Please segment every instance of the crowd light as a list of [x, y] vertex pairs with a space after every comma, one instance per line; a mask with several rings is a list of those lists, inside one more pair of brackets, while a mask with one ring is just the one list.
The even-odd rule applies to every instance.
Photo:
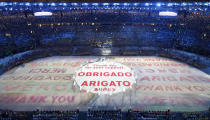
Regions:
[[124, 3], [125, 6], [129, 5], [129, 3]]
[[112, 5], [119, 5], [119, 3], [115, 3]]
[[173, 3], [168, 3], [168, 6], [173, 6]]
[[161, 3], [157, 3], [156, 6], [160, 7], [161, 5]]
[[55, 3], [51, 3], [51, 6], [55, 6]]
[[34, 16], [52, 16], [52, 12], [36, 12], [35, 11]]
[[109, 3], [103, 3], [103, 5], [109, 5]]
[[192, 3], [188, 3], [189, 6], [194, 5]]
[[149, 3], [145, 3], [145, 6], [149, 6]]
[[2, 2], [1, 1], [0, 6], [5, 6], [5, 4], [6, 3]]
[[67, 3], [63, 3], [63, 6], [67, 6]]
[[97, 6], [98, 4], [99, 3], [94, 3], [91, 5]]
[[208, 6], [210, 4], [208, 3], [204, 3], [204, 5]]
[[43, 3], [39, 3], [39, 6], [43, 6]]
[[81, 4], [87, 6], [89, 4], [87, 3], [83, 3]]
[[134, 3], [135, 6], [139, 5], [137, 4], [139, 3]]
[[12, 6], [12, 3], [10, 2], [9, 1], [8, 5]]
[[30, 3], [28, 2], [24, 4], [27, 6], [30, 6]]
[[[0, 9], [7, 10], [11, 10], [8, 8], [13, 8], [14, 11], [16, 8], [17, 7], [24, 7], [24, 9], [34, 9], [40, 11], [42, 9], [47, 9], [42, 6], [51, 7], [55, 6], [57, 8], [51, 8], [53, 9], [57, 9], [59, 10], [65, 8], [63, 9], [68, 9], [63, 7], [67, 7], [69, 5], [76, 6], [80, 7], [81, 10], [83, 6], [84, 8], [82, 9], [97, 9], [95, 8], [96, 6], [98, 10], [99, 9], [105, 8], [110, 9], [114, 9], [119, 6], [120, 7], [116, 9], [131, 9], [131, 8], [135, 9], [140, 9], [136, 6], [140, 5], [142, 8], [144, 5], [146, 10], [148, 6], [150, 10], [151, 9], [156, 10], [165, 10], [166, 6], [167, 8], [167, 10], [172, 11], [188, 9], [193, 6], [194, 7], [196, 7], [192, 9], [198, 9], [199, 11], [199, 6], [203, 10], [209, 9], [207, 8], [210, 4], [209, 2], [152, 2], [138, 3], [140, 2], [130, 3], [125, 2], [123, 3], [100, 3], [96, 2], [92, 3], [64, 3], [46, 2], [0, 2]], [[37, 6], [34, 8], [32, 7], [35, 6]], [[176, 6], [176, 8], [172, 7], [175, 6]], [[36, 8], [38, 6], [37, 5], [40, 7]], [[103, 6], [98, 6], [101, 5]], [[5, 8], [8, 7], [7, 9]], [[113, 7], [115, 8], [110, 8]], [[130, 8], [128, 7], [132, 7]], [[143, 7], [142, 9], [144, 9]], [[112, 6], [109, 6], [110, 5]]]
[[181, 6], [186, 6], [187, 4], [186, 3], [182, 3]]
[[177, 13], [175, 12], [165, 11], [161, 11], [160, 13], [159, 11], [159, 16], [177, 16]]
[[79, 4], [75, 3], [72, 3], [72, 5], [74, 5], [75, 6]]

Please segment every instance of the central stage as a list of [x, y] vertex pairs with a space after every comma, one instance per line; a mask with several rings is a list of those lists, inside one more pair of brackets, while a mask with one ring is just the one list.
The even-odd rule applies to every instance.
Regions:
[[208, 110], [210, 103], [210, 76], [197, 69], [185, 64], [167, 58], [142, 56], [128, 57], [118, 57], [114, 56], [108, 57], [98, 57], [94, 56], [86, 57], [64, 56], [56, 56], [39, 59], [16, 67], [0, 76], [0, 109], [8, 109], [22, 111], [27, 110], [31, 111], [36, 109], [47, 110], [67, 110], [78, 109], [81, 111], [86, 111], [91, 108], [94, 109], [120, 109], [124, 111], [129, 109], [144, 110], [166, 110], [170, 109], [172, 111], [199, 111]]

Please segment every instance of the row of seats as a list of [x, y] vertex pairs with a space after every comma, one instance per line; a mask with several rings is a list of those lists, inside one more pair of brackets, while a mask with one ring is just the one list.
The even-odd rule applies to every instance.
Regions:
[[[59, 119], [66, 120], [76, 120], [80, 119], [95, 120], [141, 120], [209, 120], [210, 116], [210, 111], [196, 112], [171, 112], [170, 110], [164, 111], [148, 111], [128, 110], [127, 112], [123, 112], [119, 109], [120, 110], [95, 110], [89, 109], [89, 110], [85, 112], [80, 112], [79, 110], [75, 110], [67, 111], [68, 110], [61, 111], [57, 110], [51, 111], [38, 111], [40, 110], [32, 111], [18, 111], [4, 110], [0, 110], [0, 120], [20, 120], [18, 119], [25, 120], [31, 119], [36, 120], [61, 120]], [[81, 114], [85, 113], [86, 116], [85, 116]]]
[[100, 119], [101, 120], [120, 120], [122, 119], [122, 115], [121, 110], [88, 110], [87, 115], [87, 119], [90, 120], [96, 120]]

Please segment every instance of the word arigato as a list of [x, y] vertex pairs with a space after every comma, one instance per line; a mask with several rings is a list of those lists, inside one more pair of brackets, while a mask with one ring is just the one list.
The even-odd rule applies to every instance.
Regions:
[[124, 76], [127, 77], [131, 77], [132, 75], [132, 73], [130, 72], [124, 72], [126, 73], [122, 72], [80, 72], [79, 71], [78, 76], [106, 76], [104, 77], [109, 76], [124, 77]]
[[128, 81], [108, 81], [110, 82], [106, 81], [84, 81], [81, 86], [130, 86], [131, 83]]

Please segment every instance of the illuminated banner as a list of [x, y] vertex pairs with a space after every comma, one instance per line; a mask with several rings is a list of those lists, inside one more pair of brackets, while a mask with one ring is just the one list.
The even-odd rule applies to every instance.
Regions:
[[33, 110], [38, 108], [43, 109], [54, 109], [58, 108], [67, 109], [73, 109], [78, 108], [81, 110], [86, 110], [89, 108], [96, 108], [100, 107], [111, 108], [120, 108], [123, 110], [131, 109], [146, 110], [165, 110], [170, 109], [173, 111], [196, 111], [207, 110], [210, 105], [210, 76], [197, 69], [182, 63], [169, 59], [157, 57], [108, 57], [104, 58], [98, 57], [84, 57], [67, 56], [63, 57], [50, 57], [36, 60], [19, 66], [11, 70], [0, 76], [0, 109], [27, 110]]
[[83, 89], [87, 91], [89, 91], [93, 93], [104, 94], [108, 94], [112, 95], [114, 93], [125, 91], [126, 89], [131, 88], [134, 83], [136, 83], [135, 79], [134, 74], [130, 68], [124, 65], [119, 63], [103, 61], [99, 61], [99, 62], [90, 63], [84, 66], [76, 72], [76, 76], [75, 80], [78, 85], [79, 85], [81, 90]]

